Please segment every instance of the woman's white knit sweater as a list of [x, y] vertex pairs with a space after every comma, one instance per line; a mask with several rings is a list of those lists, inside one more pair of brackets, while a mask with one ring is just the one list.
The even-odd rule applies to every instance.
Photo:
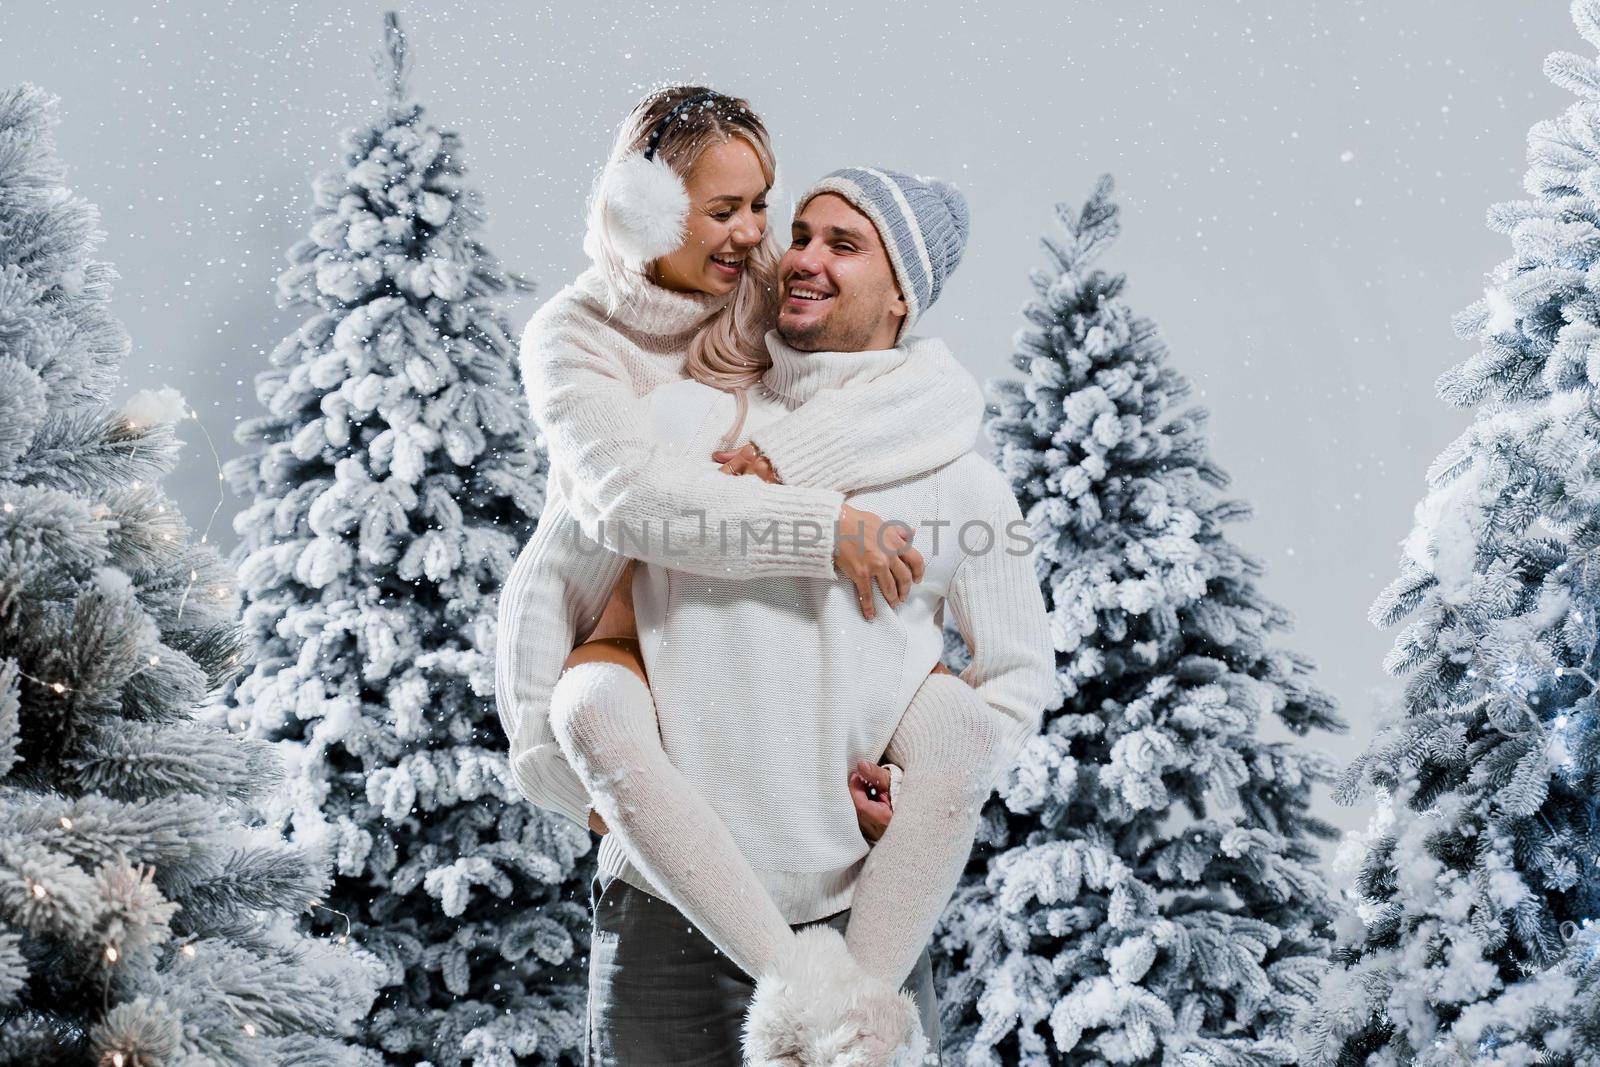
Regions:
[[[851, 505], [908, 523], [927, 568], [905, 602], [892, 609], [880, 598], [874, 620], [863, 619], [852, 584], [838, 576], [705, 577], [649, 563], [634, 572], [634, 606], [663, 748], [674, 767], [710, 802], [790, 924], [812, 921], [850, 907], [853, 889], [869, 848], [860, 831], [846, 781], [858, 758], [877, 763], [943, 650], [941, 617], [947, 604], [975, 657], [959, 684], [966, 682], [1000, 723], [998, 752], [971, 752], [973, 762], [1006, 761], [1032, 732], [1054, 691], [1052, 648], [1028, 530], [1004, 476], [975, 451], [915, 476], [852, 494]], [[905, 347], [863, 352], [800, 352], [771, 334], [767, 338], [774, 363], [750, 402], [744, 430], [755, 434], [828, 388], [850, 397], [919, 354]], [[716, 473], [717, 464], [703, 456], [738, 416], [733, 395], [687, 379], [650, 394], [648, 429], [662, 443]], [[600, 844], [599, 868], [658, 896], [666, 896], [632, 866], [614, 834]], [[944, 743], [977, 744], [969, 735], [938, 739]]]
[[[521, 365], [533, 415], [547, 440], [553, 480], [584, 532], [593, 540], [633, 558], [709, 575], [752, 577], [762, 574], [831, 576], [835, 527], [844, 493], [911, 475], [973, 448], [984, 403], [975, 381], [938, 340], [924, 340], [918, 358], [847, 400], [835, 391], [822, 392], [799, 413], [765, 427], [754, 439], [773, 464], [782, 485], [751, 478], [709, 477], [700, 458], [675, 456], [644, 432], [644, 394], [683, 377], [689, 339], [726, 298], [676, 293], [632, 275], [620, 283], [621, 307], [608, 314], [606, 280], [592, 267], [533, 314], [521, 338]], [[743, 522], [763, 531], [775, 519], [781, 536], [773, 541], [736, 546]], [[791, 535], [796, 527], [820, 532], [811, 544]]]
[[[845, 493], [922, 473], [972, 450], [983, 410], [982, 395], [970, 374], [935, 339], [907, 340], [914, 355], [892, 371], [849, 391], [824, 389], [797, 410], [753, 433], [785, 485], [723, 475], [703, 457], [681, 456], [649, 435], [646, 393], [683, 378], [688, 341], [722, 299], [675, 293], [640, 279], [627, 284], [617, 311], [608, 313], [606, 283], [592, 267], [533, 314], [521, 337], [521, 365], [532, 410], [551, 454], [547, 502], [535, 535], [521, 553], [502, 591], [497, 635], [496, 694], [502, 726], [510, 739], [513, 777], [527, 797], [586, 826], [590, 800], [549, 731], [549, 698], [570, 650], [593, 630], [628, 557], [693, 573], [739, 578], [773, 575], [828, 577], [833, 574], [834, 527]], [[746, 527], [764, 533], [773, 522], [779, 537], [740, 537]]]

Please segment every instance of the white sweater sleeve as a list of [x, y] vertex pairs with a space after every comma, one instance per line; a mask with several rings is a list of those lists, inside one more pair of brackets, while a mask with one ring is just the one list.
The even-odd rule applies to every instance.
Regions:
[[821, 391], [782, 419], [750, 434], [785, 484], [797, 486], [827, 486], [847, 493], [917, 475], [947, 464], [974, 449], [985, 403], [976, 381], [938, 338], [910, 339], [911, 352], [903, 364], [869, 381]]
[[521, 365], [533, 415], [543, 431], [569, 505], [586, 535], [624, 555], [684, 572], [719, 577], [802, 576], [832, 578], [836, 521], [846, 493], [920, 474], [958, 458], [975, 447], [984, 404], [977, 383], [938, 339], [916, 339], [906, 363], [870, 382], [823, 391], [781, 419], [751, 435], [773, 463], [781, 484], [725, 476], [698, 459], [678, 455], [649, 435], [648, 399], [638, 396], [622, 357], [591, 341], [581, 320], [567, 322], [559, 312], [540, 312], [531, 318], [521, 338]]
[[553, 468], [557, 468], [574, 517], [589, 538], [630, 557], [685, 572], [717, 577], [832, 576], [835, 527], [844, 497], [839, 489], [811, 486], [770, 484], [752, 476], [730, 477], [698, 460], [679, 455], [649, 436], [649, 401], [637, 395], [622, 358], [587, 342], [578, 326], [536, 313], [522, 335], [519, 357], [532, 413], [546, 437]]
[[[936, 672], [923, 681], [914, 700], [936, 702], [949, 709], [947, 714], [918, 717], [918, 729], [906, 724], [895, 733], [889, 751], [891, 758], [900, 754], [913, 761], [933, 750], [952, 746], [963, 747], [962, 758], [983, 766], [991, 782], [1011, 767], [1029, 737], [1038, 730], [1045, 709], [1060, 703], [1055, 676], [1055, 657], [1046, 608], [1033, 565], [1037, 550], [1028, 544], [1028, 527], [1012, 494], [997, 471], [993, 471], [994, 542], [988, 551], [970, 553], [957, 565], [946, 599], [956, 625], [971, 653], [970, 666], [957, 677]], [[956, 709], [975, 701], [987, 706], [993, 727], [980, 736], [923, 725], [967, 721]]]
[[561, 813], [587, 829], [591, 804], [585, 787], [567, 762], [550, 728], [550, 699], [566, 658], [578, 642], [593, 630], [628, 560], [585, 537], [557, 488], [552, 487], [534, 535], [520, 553], [502, 589], [498, 609], [495, 662], [497, 711], [507, 736], [513, 777], [522, 793], [537, 806]]

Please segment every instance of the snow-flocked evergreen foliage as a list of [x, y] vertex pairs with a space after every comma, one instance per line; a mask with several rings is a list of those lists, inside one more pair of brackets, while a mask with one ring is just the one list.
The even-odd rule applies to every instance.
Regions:
[[[1600, 67], [1593, 58], [1557, 52], [1544, 64], [1548, 77], [1580, 97], [1559, 118], [1536, 123], [1528, 137], [1527, 199], [1495, 204], [1488, 225], [1511, 237], [1512, 255], [1489, 274], [1485, 296], [1455, 318], [1456, 332], [1482, 348], [1438, 378], [1437, 391], [1448, 404], [1478, 408], [1474, 423], [1434, 460], [1395, 579], [1370, 608], [1373, 623], [1387, 627], [1411, 616], [1384, 664], [1391, 673], [1408, 676], [1398, 714], [1341, 777], [1340, 800], [1375, 795], [1379, 810], [1366, 833], [1350, 835], [1341, 858], [1353, 870], [1352, 906], [1341, 919], [1334, 966], [1299, 1038], [1309, 1065], [1600, 1064], [1594, 967], [1600, 853], [1596, 633], [1600, 591], [1600, 416], [1595, 407], [1600, 374]], [[1600, 49], [1600, 1], [1580, 0], [1571, 7], [1582, 37]]]
[[[484, 221], [477, 193], [464, 185], [460, 137], [430, 125], [406, 91], [404, 39], [392, 14], [386, 28], [387, 101], [373, 122], [346, 133], [342, 165], [313, 180], [314, 221], [278, 280], [280, 306], [309, 308], [307, 321], [277, 347], [255, 387], [267, 414], [242, 423], [238, 437], [253, 453], [227, 466], [231, 485], [254, 501], [237, 517], [246, 626], [258, 663], [232, 694], [231, 718], [286, 749], [290, 783], [272, 814], [295, 838], [328, 847], [337, 865], [328, 907], [348, 915], [352, 938], [379, 957], [387, 972], [364, 1038], [398, 1064], [571, 1063], [582, 1043], [586, 983], [588, 834], [524, 802], [513, 783], [493, 697], [493, 645], [498, 590], [542, 506], [545, 466], [521, 390], [510, 331], [493, 299], [529, 288], [474, 237]], [[317, 930], [343, 930], [341, 916], [318, 911]]]
[[103, 237], [98, 210], [66, 189], [52, 131], [57, 100], [34, 85], [0, 89], [0, 768], [0, 1063], [9, 1067], [116, 1065], [123, 1067], [333, 1067], [374, 1063], [375, 1057], [347, 1038], [374, 997], [373, 976], [356, 948], [308, 937], [295, 920], [328, 886], [327, 862], [250, 820], [245, 804], [273, 787], [282, 775], [270, 747], [197, 722], [196, 711], [243, 664], [233, 577], [214, 550], [196, 542], [159, 484], [178, 460], [173, 421], [185, 411], [174, 391], [142, 395], [119, 411], [109, 407], [131, 339], [108, 309], [115, 269], [92, 256]]
[[970, 1065], [1121, 1064], [1218, 1065], [1291, 1063], [1290, 1023], [1324, 969], [1331, 907], [1313, 840], [1335, 832], [1308, 812], [1311, 788], [1332, 778], [1331, 763], [1298, 743], [1265, 739], [1263, 726], [1297, 734], [1344, 728], [1305, 659], [1270, 642], [1290, 619], [1256, 590], [1261, 565], [1223, 537], [1223, 526], [1248, 516], [1246, 504], [1216, 496], [1228, 478], [1207, 456], [1202, 409], [1178, 407], [1190, 387], [1170, 365], [1153, 323], [1133, 315], [1123, 298], [1124, 278], [1092, 268], [1120, 228], [1105, 177], [1081, 213], [1057, 207], [1065, 239], [1044, 238], [1054, 269], [1038, 272], [1012, 362], [1027, 378], [992, 382], [988, 433], [1034, 532], [1064, 697], [986, 807], [973, 860], [936, 938], [948, 1062]]

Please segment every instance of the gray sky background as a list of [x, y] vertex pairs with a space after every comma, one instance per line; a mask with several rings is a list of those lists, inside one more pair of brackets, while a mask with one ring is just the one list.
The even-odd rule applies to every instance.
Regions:
[[[128, 388], [173, 384], [196, 406], [224, 458], [236, 453], [231, 426], [257, 410], [249, 384], [270, 350], [303, 316], [275, 308], [273, 280], [307, 225], [310, 177], [335, 162], [339, 131], [368, 117], [380, 92], [370, 61], [387, 7], [396, 6], [413, 43], [415, 91], [431, 120], [463, 133], [470, 179], [486, 197], [489, 247], [551, 294], [581, 268], [581, 202], [617, 123], [645, 86], [688, 79], [747, 96], [767, 118], [791, 192], [835, 165], [869, 162], [950, 178], [967, 192], [974, 220], [968, 254], [921, 331], [943, 334], [979, 378], [1010, 373], [1010, 342], [1056, 201], [1082, 202], [1100, 172], [1116, 174], [1125, 232], [1104, 263], [1128, 271], [1133, 307], [1156, 320], [1212, 417], [1212, 449], [1257, 513], [1231, 534], [1266, 563], [1265, 590], [1299, 619], [1289, 643], [1314, 657], [1353, 728], [1326, 748], [1343, 761], [1365, 746], [1389, 680], [1380, 667], [1393, 636], [1368, 624], [1365, 609], [1391, 577], [1431, 460], [1471, 418], [1435, 399], [1433, 379], [1473, 349], [1452, 336], [1449, 316], [1481, 295], [1484, 273], [1509, 254], [1509, 242], [1482, 225], [1490, 202], [1520, 196], [1526, 130], [1570, 101], [1540, 74], [1543, 57], [1556, 48], [1589, 53], [1559, 0], [1066, 2], [909, 4], [561, 3], [81, 3], [14, 0], [0, 25], [0, 82], [34, 81], [62, 98], [58, 138], [75, 191], [100, 205], [108, 235], [101, 252], [122, 271], [113, 307], [134, 336]], [[217, 503], [215, 463], [191, 423], [186, 458], [171, 488], [198, 529]], [[229, 548], [238, 500], [225, 498], [211, 536]], [[1342, 826], [1364, 824], [1367, 810], [1320, 804]], [[507, 309], [517, 328], [538, 305], [538, 294]]]

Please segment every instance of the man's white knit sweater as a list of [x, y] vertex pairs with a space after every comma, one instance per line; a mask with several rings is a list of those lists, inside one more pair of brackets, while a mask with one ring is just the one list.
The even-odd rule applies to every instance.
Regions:
[[[903, 604], [863, 619], [852, 584], [839, 576], [769, 576], [746, 580], [700, 576], [653, 564], [636, 569], [633, 588], [635, 613], [664, 748], [670, 761], [712, 803], [790, 924], [814, 920], [847, 908], [869, 846], [860, 833], [846, 778], [858, 759], [879, 762], [906, 709], [943, 652], [942, 617], [947, 604], [975, 657], [963, 679], [1006, 725], [1004, 748], [1012, 752], [1035, 728], [1054, 691], [1052, 647], [1027, 527], [1004, 476], [975, 451], [960, 458], [915, 476], [852, 494], [851, 505], [907, 523], [926, 562], [926, 575]], [[771, 334], [767, 337], [773, 365], [751, 397], [743, 435], [755, 434], [827, 388], [847, 396], [918, 355], [905, 347], [863, 352], [800, 352]], [[738, 416], [735, 397], [687, 379], [657, 389], [648, 396], [649, 431], [657, 440], [719, 475], [707, 453]], [[632, 866], [612, 834], [601, 843], [599, 868], [658, 896], [665, 895]]]
[[[568, 653], [592, 631], [627, 560], [599, 546], [619, 547], [627, 556], [689, 572], [739, 578], [773, 575], [833, 576], [834, 527], [845, 493], [921, 473], [972, 450], [984, 402], [970, 375], [936, 339], [907, 340], [911, 356], [899, 367], [851, 390], [821, 390], [804, 406], [753, 431], [785, 485], [722, 474], [703, 457], [681, 455], [649, 434], [646, 393], [683, 378], [688, 340], [723, 303], [722, 298], [676, 293], [638, 279], [623, 279], [616, 310], [598, 269], [590, 268], [532, 315], [521, 337], [521, 364], [531, 408], [545, 437], [551, 468], [546, 504], [536, 534], [523, 549], [502, 591], [497, 631], [496, 694], [501, 721], [510, 741], [513, 778], [528, 799], [586, 826], [591, 800], [549, 731], [549, 699]], [[765, 531], [769, 522], [821, 534], [816, 538], [740, 538], [743, 528]], [[942, 677], [928, 680], [947, 699], [978, 700]]]

